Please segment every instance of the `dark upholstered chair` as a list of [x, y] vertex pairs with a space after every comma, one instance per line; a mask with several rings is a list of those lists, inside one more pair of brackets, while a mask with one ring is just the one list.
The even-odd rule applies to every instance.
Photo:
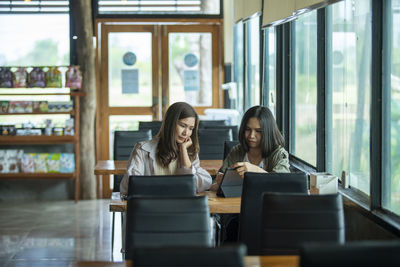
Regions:
[[231, 129], [199, 129], [198, 134], [200, 150], [199, 156], [200, 160], [210, 160], [219, 159], [219, 160], [223, 159], [224, 149], [224, 141], [232, 141], [232, 133]]
[[156, 136], [161, 128], [162, 122], [160, 121], [139, 121], [139, 130], [146, 130], [150, 129], [152, 131], [152, 135], [153, 137]]
[[224, 120], [200, 120], [199, 123], [199, 129], [202, 129], [206, 127], [215, 126], [221, 126], [226, 125], [226, 121]]
[[240, 245], [235, 245], [213, 248], [185, 247], [163, 248], [154, 248], [138, 249], [134, 251], [134, 267], [151, 267], [155, 266], [172, 267], [185, 267], [189, 266], [194, 267], [244, 267], [244, 257], [246, 254], [246, 247], [242, 244]]
[[207, 125], [203, 128], [206, 129], [231, 129], [232, 131], [232, 140], [234, 141], [238, 141], [238, 126], [234, 125], [219, 125], [209, 126]]
[[[141, 131], [114, 131], [114, 141], [113, 156], [114, 160], [128, 160], [133, 149], [137, 142], [148, 140], [152, 138], [151, 134], [151, 130], [145, 130]], [[120, 192], [120, 185], [123, 175], [114, 175], [113, 192]], [[112, 244], [111, 248], [113, 251], [114, 235], [115, 211], [112, 214]]]
[[126, 243], [126, 259], [132, 259], [134, 249], [138, 248], [182, 246], [191, 247], [211, 247], [210, 230], [210, 217], [207, 197], [203, 196], [199, 197], [163, 198], [143, 197], [133, 197], [127, 200]]
[[331, 243], [327, 244], [315, 243], [305, 244], [300, 250], [300, 267], [334, 267], [338, 266], [343, 267], [353, 267], [376, 266], [399, 266], [400, 262], [400, 241], [360, 241], [343, 244]]
[[[142, 130], [140, 131], [114, 131], [114, 160], [128, 160], [135, 145], [139, 142], [152, 139], [151, 130]], [[115, 175], [114, 178], [113, 192], [119, 192], [120, 184], [123, 177], [122, 175]]]
[[174, 175], [170, 176], [166, 175], [166, 176], [129, 176], [128, 194], [128, 198], [134, 196], [152, 196], [187, 197], [196, 196], [196, 188], [195, 179], [194, 175]]
[[223, 158], [225, 161], [225, 157], [226, 158], [233, 147], [239, 144], [239, 142], [237, 141], [225, 141], [224, 144], [224, 154]]
[[341, 195], [313, 195], [301, 194], [279, 193], [265, 193], [263, 198], [262, 219], [262, 224], [260, 250], [260, 255], [289, 255], [298, 254], [301, 246], [307, 242], [329, 242], [344, 243], [345, 239], [345, 233], [343, 204]]
[[306, 173], [253, 173], [247, 172], [244, 177], [241, 201], [241, 212], [239, 218], [239, 240], [247, 246], [249, 255], [259, 255], [259, 249], [261, 230], [261, 217], [263, 194], [265, 192], [285, 192], [302, 193], [307, 194], [308, 190], [308, 181]]

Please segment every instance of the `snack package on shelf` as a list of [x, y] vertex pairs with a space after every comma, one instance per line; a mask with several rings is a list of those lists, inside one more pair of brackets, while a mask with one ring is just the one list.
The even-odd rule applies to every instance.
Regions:
[[58, 101], [56, 102], [48, 102], [48, 111], [51, 112], [68, 112], [72, 110], [73, 108], [73, 102], [71, 101]]
[[49, 67], [49, 69], [46, 73], [46, 87], [59, 88], [63, 87], [62, 86], [62, 80], [61, 73], [58, 69], [57, 67]]
[[0, 114], [4, 114], [9, 112], [8, 111], [9, 101], [0, 101]]
[[14, 149], [10, 149], [6, 150], [5, 160], [6, 160], [8, 167], [8, 173], [18, 173], [19, 171], [19, 162], [18, 157], [19, 151]]
[[39, 104], [39, 108], [40, 112], [48, 112], [48, 101], [40, 101]]
[[67, 119], [65, 123], [64, 135], [74, 136], [72, 135], [76, 134], [74, 132], [74, 119], [72, 118], [68, 119]]
[[32, 71], [29, 74], [29, 83], [28, 81], [29, 87], [46, 87], [45, 73], [41, 67], [34, 67]]
[[31, 128], [30, 133], [29, 135], [34, 136], [41, 136], [42, 134], [42, 129], [32, 129]]
[[24, 112], [27, 113], [32, 113], [33, 111], [33, 101], [23, 101], [22, 105], [24, 109]]
[[32, 111], [36, 113], [40, 112], [40, 102], [38, 101], [33, 101], [32, 104]]
[[24, 129], [16, 129], [16, 135], [19, 136], [26, 136], [27, 134], [26, 135], [26, 130]]
[[82, 79], [82, 75], [80, 71], [79, 66], [69, 66], [67, 71], [66, 74], [66, 82], [65, 87], [73, 89], [81, 89]]
[[44, 134], [47, 136], [51, 136], [53, 133], [53, 127], [52, 120], [50, 119], [46, 119], [45, 121], [45, 125]]
[[53, 154], [49, 154], [48, 161], [48, 172], [51, 173], [59, 173], [60, 171], [60, 153], [51, 153]]
[[47, 164], [49, 155], [48, 153], [38, 153], [34, 158], [34, 164], [35, 172], [40, 173], [46, 173], [48, 172], [48, 168]]
[[10, 67], [0, 67], [0, 88], [12, 88], [13, 86], [12, 79], [13, 81], [13, 74], [10, 69]]
[[10, 101], [9, 104], [8, 112], [11, 113], [23, 113], [25, 112], [24, 101]]
[[16, 135], [16, 130], [15, 125], [0, 125], [0, 135], [9, 136]]
[[75, 157], [73, 153], [61, 153], [60, 158], [60, 172], [63, 173], [73, 173], [75, 170]]
[[36, 157], [36, 153], [25, 153], [22, 155], [21, 162], [21, 171], [25, 173], [34, 173], [35, 171], [34, 158]]
[[16, 88], [22, 88], [27, 87], [28, 83], [28, 74], [26, 68], [22, 67], [20, 67], [14, 72], [13, 79], [13, 87]]
[[8, 171], [8, 165], [6, 161], [6, 150], [0, 150], [0, 173], [7, 173]]

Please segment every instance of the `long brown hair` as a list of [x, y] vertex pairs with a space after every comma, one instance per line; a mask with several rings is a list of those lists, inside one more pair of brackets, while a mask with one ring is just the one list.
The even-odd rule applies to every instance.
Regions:
[[195, 159], [199, 151], [198, 136], [197, 132], [198, 128], [199, 120], [197, 114], [192, 106], [184, 102], [176, 102], [168, 108], [163, 120], [161, 128], [157, 136], [159, 139], [156, 156], [157, 160], [165, 167], [168, 166], [171, 161], [178, 158], [179, 150], [178, 146], [176, 142], [176, 130], [177, 124], [179, 120], [191, 117], [195, 117], [195, 125], [191, 135], [192, 145], [188, 149], [188, 154], [191, 161]]
[[284, 147], [285, 144], [284, 139], [278, 128], [275, 120], [273, 115], [270, 110], [266, 107], [262, 106], [254, 106], [247, 110], [244, 115], [242, 119], [241, 124], [239, 131], [239, 140], [240, 144], [244, 149], [247, 153], [249, 151], [249, 147], [245, 139], [245, 132], [249, 119], [254, 117], [259, 119], [260, 124], [262, 132], [261, 148], [262, 152], [262, 156], [265, 158], [269, 156], [274, 150], [280, 146]]

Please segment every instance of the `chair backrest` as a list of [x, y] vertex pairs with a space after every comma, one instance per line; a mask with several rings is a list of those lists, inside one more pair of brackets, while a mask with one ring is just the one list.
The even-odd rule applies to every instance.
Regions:
[[129, 176], [128, 193], [128, 197], [139, 196], [167, 196], [172, 197], [176, 196], [183, 197], [187, 197], [196, 196], [196, 188], [195, 179], [194, 175], [165, 175], [161, 176]]
[[361, 241], [342, 244], [333, 243], [327, 244], [315, 243], [305, 244], [300, 250], [300, 267], [312, 267], [314, 266], [325, 267], [344, 266], [342, 267], [367, 266], [399, 266], [400, 260], [400, 243], [398, 240], [394, 241]]
[[259, 249], [261, 230], [261, 215], [263, 195], [264, 192], [277, 192], [300, 193], [308, 193], [308, 181], [306, 173], [253, 173], [247, 172], [244, 176], [243, 187], [241, 201], [241, 212], [239, 218], [239, 240], [247, 245], [249, 255], [259, 255]]
[[226, 121], [224, 120], [200, 120], [199, 123], [199, 129], [202, 129], [206, 127], [207, 126], [221, 126], [226, 125]]
[[226, 158], [233, 147], [239, 144], [239, 142], [237, 141], [225, 141], [224, 144], [224, 154], [223, 158], [225, 161], [225, 157]]
[[232, 129], [199, 129], [198, 134], [200, 150], [199, 157], [202, 160], [210, 160], [219, 159], [219, 160], [223, 159], [224, 147], [224, 141], [232, 141]]
[[343, 204], [341, 195], [337, 194], [333, 195], [315, 195], [284, 193], [265, 193], [263, 198], [262, 219], [262, 228], [260, 250], [260, 255], [289, 255], [298, 254], [301, 247], [305, 242], [332, 242], [343, 243], [345, 239], [345, 234]]
[[204, 129], [231, 129], [232, 131], [232, 140], [234, 141], [238, 141], [238, 126], [236, 125], [212, 125], [214, 126], [205, 125]]
[[146, 130], [150, 129], [152, 132], [152, 136], [156, 136], [161, 128], [162, 122], [160, 121], [139, 121], [139, 130]]
[[157, 248], [141, 248], [134, 251], [134, 267], [151, 267], [155, 266], [172, 267], [185, 267], [189, 266], [198, 267], [244, 267], [244, 258], [246, 254], [246, 247], [242, 244], [237, 245], [233, 245], [211, 248], [198, 247], [194, 248], [189, 247]]
[[149, 197], [133, 197], [127, 200], [126, 242], [125, 243], [127, 253], [125, 258], [132, 259], [134, 249], [138, 248], [159, 247], [187, 246], [196, 247], [211, 247], [210, 224], [210, 219], [208, 203], [208, 199], [205, 195], [198, 197], [157, 198]]
[[[113, 154], [114, 160], [128, 160], [130, 156], [133, 149], [137, 142], [148, 140], [152, 138], [151, 134], [151, 130], [143, 130], [139, 131], [114, 131], [114, 148]], [[120, 184], [123, 177], [122, 175], [114, 175], [114, 179], [113, 192], [119, 192]]]
[[128, 160], [130, 156], [133, 149], [137, 142], [148, 140], [152, 138], [151, 134], [151, 130], [147, 129], [148, 130], [130, 131], [115, 131], [114, 134], [114, 160]]

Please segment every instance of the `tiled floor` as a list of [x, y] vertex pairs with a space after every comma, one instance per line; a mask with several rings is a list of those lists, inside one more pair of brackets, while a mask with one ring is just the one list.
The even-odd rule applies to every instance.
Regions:
[[[89, 200], [76, 203], [72, 201], [36, 202], [23, 201], [15, 202], [0, 202], [0, 267], [28, 266], [32, 267], [41, 266], [66, 266], [75, 261], [106, 261], [119, 260], [111, 256], [111, 214], [108, 209], [109, 200]], [[116, 257], [121, 257], [117, 251]]]

